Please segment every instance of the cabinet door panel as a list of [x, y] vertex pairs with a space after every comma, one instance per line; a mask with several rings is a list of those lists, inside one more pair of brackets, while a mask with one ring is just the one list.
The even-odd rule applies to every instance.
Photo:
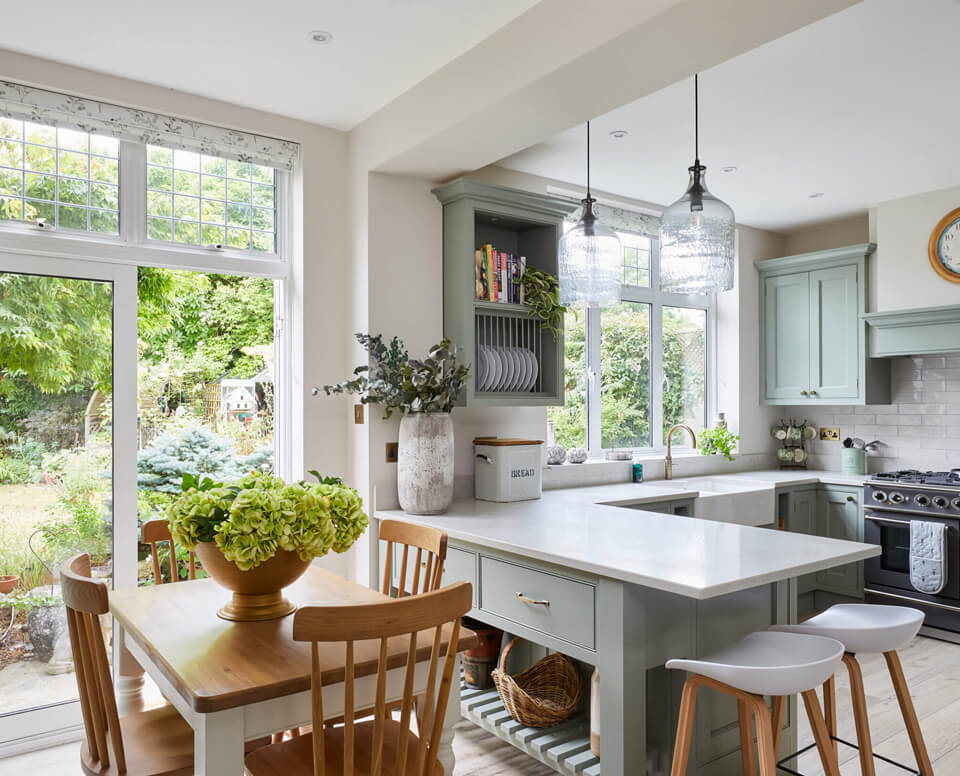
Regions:
[[816, 391], [816, 399], [857, 398], [860, 356], [859, 351], [859, 326], [856, 265], [850, 265], [810, 272], [810, 312], [811, 334], [810, 342], [811, 390]]
[[[786, 530], [809, 535], [817, 535], [817, 491], [811, 490], [796, 491], [789, 494], [789, 510], [786, 523]], [[798, 594], [803, 594], [816, 589], [816, 574], [806, 574], [798, 577]]]
[[803, 400], [802, 392], [808, 391], [810, 384], [810, 295], [809, 272], [770, 277], [765, 280], [764, 331], [765, 337], [765, 398], [770, 399], [792, 399]]
[[[855, 489], [826, 488], [818, 492], [817, 527], [817, 534], [821, 536], [852, 541], [862, 541], [863, 532], [860, 511], [860, 491]], [[853, 597], [862, 597], [862, 563], [855, 562], [817, 572], [816, 579], [818, 589]]]

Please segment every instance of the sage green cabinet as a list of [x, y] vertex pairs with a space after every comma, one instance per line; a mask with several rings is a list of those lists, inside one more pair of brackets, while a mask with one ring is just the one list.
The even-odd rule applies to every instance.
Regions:
[[[781, 525], [783, 530], [810, 535], [817, 535], [818, 493], [817, 488], [809, 488], [787, 492], [779, 496], [779, 501], [782, 502], [781, 513], [783, 520]], [[807, 574], [798, 578], [798, 594], [802, 595], [816, 589], [816, 574]]]
[[[471, 375], [459, 400], [460, 404], [468, 406], [547, 406], [564, 404], [564, 346], [561, 320], [557, 337], [542, 328], [524, 304], [494, 302], [476, 298], [475, 252], [488, 244], [500, 251], [526, 258], [527, 266], [557, 276], [559, 243], [565, 217], [577, 209], [577, 203], [569, 200], [463, 179], [458, 179], [432, 190], [443, 206], [443, 303], [444, 335], [463, 351], [463, 359], [472, 365]], [[531, 387], [520, 391], [517, 382], [492, 388], [480, 382], [480, 373], [476, 366], [483, 350], [489, 359], [492, 350], [517, 363], [532, 353], [536, 366]], [[518, 350], [527, 352], [517, 357]]]
[[866, 311], [867, 259], [876, 246], [866, 244], [758, 262], [757, 267], [761, 277], [761, 335], [760, 358], [761, 399], [763, 403], [779, 405], [890, 403], [889, 361], [867, 358], [866, 325], [862, 318]]
[[[817, 534], [824, 537], [854, 541], [863, 541], [862, 489], [833, 486], [825, 486], [817, 493]], [[856, 562], [820, 571], [816, 575], [816, 585], [818, 589], [837, 594], [858, 598], [863, 596], [863, 562]]]

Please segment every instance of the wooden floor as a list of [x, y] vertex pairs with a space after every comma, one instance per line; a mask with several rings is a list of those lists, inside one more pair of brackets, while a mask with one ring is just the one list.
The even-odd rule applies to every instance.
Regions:
[[[900, 654], [937, 776], [960, 774], [960, 646], [921, 637]], [[554, 771], [464, 720], [457, 726], [454, 747], [457, 759], [456, 776], [550, 776]], [[875, 748], [878, 753], [913, 766], [912, 754], [882, 655], [860, 657]], [[78, 744], [67, 744], [28, 754], [0, 760], [0, 773], [27, 773], [31, 776], [73, 776], [81, 773], [78, 760]], [[855, 741], [849, 695], [849, 681], [842, 670], [837, 680], [839, 736]], [[842, 776], [860, 774], [855, 751], [840, 747]], [[803, 757], [797, 770], [810, 776], [822, 774], [816, 755], [812, 753]], [[877, 776], [902, 776], [902, 771], [878, 761]], [[813, 741], [801, 710], [801, 746]]]

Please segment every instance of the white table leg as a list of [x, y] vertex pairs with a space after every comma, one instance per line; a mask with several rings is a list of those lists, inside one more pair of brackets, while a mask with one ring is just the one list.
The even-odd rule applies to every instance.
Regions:
[[144, 683], [144, 670], [126, 648], [124, 644], [124, 634], [118, 623], [114, 621], [115, 660], [117, 665], [116, 678], [116, 687], [118, 711], [119, 715], [123, 716], [143, 710], [145, 705], [143, 693]]
[[243, 707], [205, 714], [198, 714], [194, 730], [194, 768], [195, 776], [242, 776], [244, 769], [244, 718]]
[[455, 757], [453, 749], [454, 727], [461, 718], [460, 703], [460, 655], [457, 656], [453, 671], [453, 677], [448, 704], [437, 751], [439, 761], [443, 768], [444, 776], [453, 776], [455, 763]]

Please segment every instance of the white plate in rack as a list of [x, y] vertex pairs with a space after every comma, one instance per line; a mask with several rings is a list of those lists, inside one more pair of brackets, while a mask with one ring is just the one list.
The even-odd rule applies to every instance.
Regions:
[[480, 391], [484, 390], [483, 386], [487, 375], [486, 361], [482, 349], [483, 345], [478, 345], [476, 352], [475, 377], [475, 390]]
[[512, 392], [516, 391], [518, 386], [524, 375], [523, 369], [514, 347], [508, 347], [505, 349], [507, 357], [510, 361], [512, 369], [511, 378], [506, 388], [507, 391]]
[[487, 371], [486, 378], [483, 385], [482, 390], [486, 392], [493, 390], [500, 378], [501, 374], [501, 369], [500, 364], [492, 348], [487, 345], [481, 345], [483, 355], [486, 361]]
[[519, 364], [519, 375], [513, 390], [516, 391], [524, 391], [529, 378], [530, 366], [528, 361], [525, 356], [523, 349], [517, 347], [513, 349], [514, 355]]
[[499, 357], [503, 363], [504, 367], [503, 378], [497, 390], [504, 392], [508, 391], [515, 378], [516, 367], [511, 358], [506, 347], [501, 347], [496, 350]]
[[525, 391], [532, 391], [536, 385], [539, 373], [539, 365], [535, 353], [527, 348], [525, 353], [530, 364], [531, 371]]

